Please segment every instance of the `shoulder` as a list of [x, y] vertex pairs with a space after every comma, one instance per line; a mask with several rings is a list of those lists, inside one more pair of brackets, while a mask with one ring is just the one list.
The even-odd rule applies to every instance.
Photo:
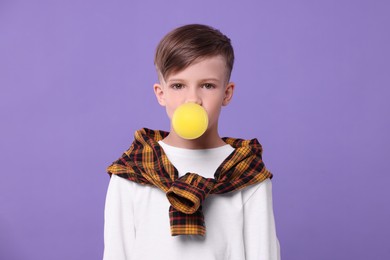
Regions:
[[259, 183], [250, 186], [246, 188], [242, 191], [243, 197], [243, 201], [244, 205], [246, 203], [250, 200], [258, 198], [264, 199], [268, 199], [272, 197], [272, 183], [271, 179], [268, 178], [263, 181]]
[[137, 185], [132, 181], [126, 179], [114, 174], [112, 174], [110, 180], [108, 188], [108, 192], [112, 192], [119, 193], [128, 192], [128, 191], [136, 189]]
[[110, 185], [127, 186], [131, 184], [132, 182], [115, 174], [112, 174], [110, 179], [110, 183], [109, 183]]

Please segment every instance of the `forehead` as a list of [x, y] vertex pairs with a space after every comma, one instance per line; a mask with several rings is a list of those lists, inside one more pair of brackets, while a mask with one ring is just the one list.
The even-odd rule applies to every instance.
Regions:
[[219, 55], [217, 56], [207, 57], [196, 60], [185, 68], [179, 71], [173, 71], [166, 76], [166, 81], [175, 80], [182, 80], [189, 79], [187, 80], [196, 79], [210, 79], [212, 78], [218, 80], [225, 80], [227, 75], [228, 71], [225, 58]]

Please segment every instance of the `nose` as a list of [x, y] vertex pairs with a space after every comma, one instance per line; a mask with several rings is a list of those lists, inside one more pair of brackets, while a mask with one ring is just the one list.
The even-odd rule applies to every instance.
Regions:
[[191, 88], [193, 89], [189, 90], [188, 95], [186, 99], [186, 103], [195, 103], [199, 105], [202, 105], [202, 100], [199, 94], [197, 89], [195, 88]]

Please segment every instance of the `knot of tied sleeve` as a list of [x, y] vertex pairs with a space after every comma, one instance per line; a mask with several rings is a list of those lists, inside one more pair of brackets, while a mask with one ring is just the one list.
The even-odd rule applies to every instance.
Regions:
[[210, 193], [216, 183], [215, 179], [209, 178], [205, 178], [197, 174], [193, 173], [188, 173], [183, 176], [175, 180], [172, 185], [166, 193], [168, 199], [173, 208], [183, 213], [188, 214], [194, 214], [200, 207], [202, 203], [205, 199]]
[[107, 171], [110, 175], [115, 174], [123, 178], [145, 185], [153, 185], [165, 192], [170, 204], [169, 212], [171, 231], [171, 235], [199, 235], [204, 236], [206, 231], [202, 209], [202, 202], [211, 194], [221, 194], [239, 190], [251, 185], [261, 182], [268, 178], [272, 178], [272, 175], [265, 167], [261, 157], [262, 153], [262, 148], [260, 144], [256, 139], [248, 140], [229, 138], [223, 138], [224, 141], [235, 149], [222, 163], [216, 171], [213, 178], [205, 178], [196, 173], [188, 173], [179, 178], [177, 169], [170, 163], [166, 155], [158, 142], [169, 134], [163, 131], [156, 131], [144, 128], [136, 132], [134, 141], [129, 149], [124, 152], [122, 156], [108, 167]]

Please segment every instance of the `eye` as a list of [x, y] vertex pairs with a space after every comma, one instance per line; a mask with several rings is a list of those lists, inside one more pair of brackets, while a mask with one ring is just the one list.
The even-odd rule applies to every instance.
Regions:
[[177, 83], [176, 84], [172, 84], [171, 87], [173, 89], [174, 89], [178, 90], [183, 88], [185, 86], [183, 84]]
[[212, 89], [216, 87], [214, 85], [209, 83], [206, 83], [201, 86], [206, 89]]

